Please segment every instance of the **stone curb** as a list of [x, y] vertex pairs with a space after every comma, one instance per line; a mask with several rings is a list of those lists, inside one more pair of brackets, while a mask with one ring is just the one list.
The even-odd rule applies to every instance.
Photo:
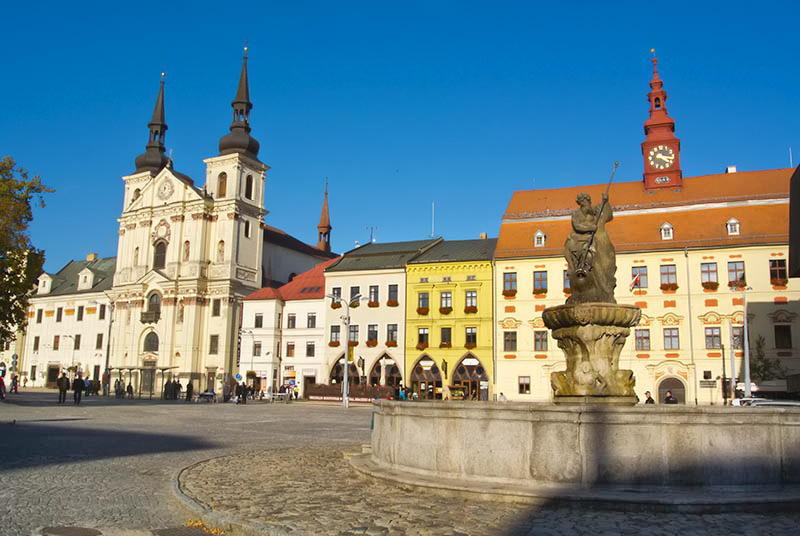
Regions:
[[288, 532], [260, 523], [253, 523], [241, 520], [229, 515], [214, 511], [209, 505], [185, 492], [182, 486], [182, 477], [196, 467], [210, 460], [233, 457], [236, 455], [222, 455], [198, 461], [178, 471], [173, 477], [171, 482], [173, 493], [183, 508], [192, 515], [196, 515], [207, 527], [223, 530], [226, 535], [235, 536], [288, 536]]
[[391, 482], [404, 488], [438, 493], [452, 497], [477, 498], [490, 501], [540, 505], [547, 503], [577, 503], [592, 508], [636, 512], [644, 510], [652, 512], [698, 514], [736, 513], [797, 512], [800, 508], [800, 486], [791, 486], [780, 489], [755, 488], [746, 490], [721, 487], [708, 490], [674, 489], [651, 486], [638, 489], [630, 487], [599, 487], [586, 489], [561, 486], [532, 485], [526, 486], [513, 482], [491, 482], [453, 478], [399, 470], [376, 462], [370, 453], [353, 456], [349, 459], [350, 465], [363, 476]]

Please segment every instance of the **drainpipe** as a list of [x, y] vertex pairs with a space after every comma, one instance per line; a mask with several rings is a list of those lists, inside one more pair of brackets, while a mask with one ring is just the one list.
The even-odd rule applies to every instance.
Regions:
[[693, 324], [691, 292], [690, 275], [688, 252], [688, 247], [685, 247], [685, 260], [686, 268], [687, 290], [687, 298], [689, 322], [690, 352], [690, 357], [694, 372], [694, 385], [693, 385], [695, 405], [698, 405], [697, 390], [697, 372], [695, 364], [694, 349]]

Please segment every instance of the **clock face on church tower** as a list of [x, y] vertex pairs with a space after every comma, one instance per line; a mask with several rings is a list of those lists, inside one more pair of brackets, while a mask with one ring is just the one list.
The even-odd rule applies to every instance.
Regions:
[[172, 194], [174, 189], [172, 183], [168, 180], [164, 180], [160, 185], [157, 191], [157, 194], [160, 199], [165, 200], [169, 198]]
[[660, 145], [652, 147], [648, 154], [648, 161], [651, 166], [656, 169], [661, 170], [667, 169], [673, 165], [675, 157], [674, 151], [669, 147], [665, 145]]

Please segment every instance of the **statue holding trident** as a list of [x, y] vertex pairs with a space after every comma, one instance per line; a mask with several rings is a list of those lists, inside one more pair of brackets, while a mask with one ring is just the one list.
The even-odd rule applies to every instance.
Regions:
[[590, 195], [581, 192], [575, 200], [580, 207], [573, 211], [571, 218], [572, 230], [564, 245], [564, 252], [568, 265], [567, 273], [570, 283], [572, 294], [567, 300], [567, 304], [574, 304], [590, 302], [617, 303], [614, 298], [616, 264], [614, 247], [606, 230], [606, 224], [613, 219], [613, 211], [608, 201], [610, 187], [619, 162], [615, 162], [608, 186], [599, 206], [592, 206]]

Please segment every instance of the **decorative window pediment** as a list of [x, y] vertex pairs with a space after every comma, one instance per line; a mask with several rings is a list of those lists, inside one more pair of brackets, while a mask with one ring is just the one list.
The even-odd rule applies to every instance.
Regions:
[[797, 314], [784, 309], [781, 309], [768, 314], [773, 323], [783, 324], [784, 323], [792, 323], [796, 317]]
[[710, 311], [705, 314], [698, 317], [704, 324], [721, 324], [722, 318], [717, 312]]
[[637, 325], [640, 326], [647, 326], [651, 325], [653, 318], [645, 314], [641, 314], [640, 320], [639, 321]]
[[680, 324], [683, 318], [679, 316], [674, 313], [668, 313], [658, 319], [664, 326], [676, 326]]
[[515, 329], [520, 326], [522, 322], [516, 319], [512, 318], [507, 318], [499, 322], [500, 326], [505, 329]]

